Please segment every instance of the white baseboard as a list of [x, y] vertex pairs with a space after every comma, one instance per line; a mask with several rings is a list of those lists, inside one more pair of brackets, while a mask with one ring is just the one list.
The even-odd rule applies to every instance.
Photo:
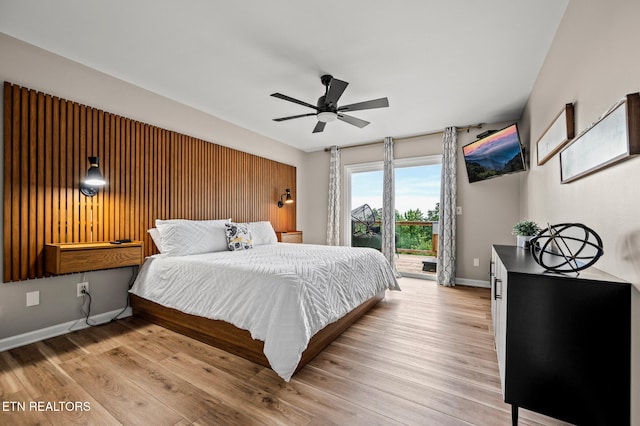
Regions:
[[403, 277], [420, 279], [432, 281], [436, 281], [436, 275], [405, 272], [401, 272], [401, 276]]
[[[462, 278], [456, 278], [456, 284], [475, 287], [490, 288], [490, 284], [489, 281], [468, 279]], [[433, 281], [436, 281], [436, 274], [423, 274], [405, 273], [401, 273], [402, 277], [414, 278]]]
[[[84, 318], [79, 319], [56, 325], [18, 335], [0, 339], [0, 352], [22, 346], [39, 341], [89, 327], [86, 323]], [[123, 311], [120, 309], [99, 314], [89, 317], [90, 324], [102, 324], [110, 321], [121, 312], [118, 318], [124, 318], [132, 315], [132, 309], [128, 307]]]
[[490, 285], [489, 281], [479, 280], [460, 278], [456, 278], [456, 284], [461, 285], [476, 287], [489, 288], [491, 288]]

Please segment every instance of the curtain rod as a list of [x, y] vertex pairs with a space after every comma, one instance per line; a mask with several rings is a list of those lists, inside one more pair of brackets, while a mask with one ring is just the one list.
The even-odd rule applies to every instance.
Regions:
[[[407, 140], [416, 138], [440, 134], [444, 134], [444, 130], [437, 131], [409, 136], [398, 138], [394, 138], [394, 142], [399, 141]], [[383, 144], [383, 141], [374, 141], [376, 142], [371, 142], [354, 145], [350, 145], [342, 147], [338, 147], [338, 149], [342, 150], [346, 149]], [[473, 129], [481, 129], [484, 123], [479, 123], [474, 125], [469, 125], [461, 127], [456, 127], [457, 131], [461, 131]], [[331, 151], [331, 147], [327, 148], [324, 148], [324, 151], [327, 152]]]

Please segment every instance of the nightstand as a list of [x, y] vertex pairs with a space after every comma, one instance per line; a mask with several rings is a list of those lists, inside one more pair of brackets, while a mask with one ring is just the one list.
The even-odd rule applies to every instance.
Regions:
[[301, 243], [303, 242], [303, 238], [302, 231], [287, 231], [285, 232], [276, 232], [277, 236], [279, 242], [288, 243]]
[[106, 242], [80, 243], [54, 243], [46, 244], [44, 249], [45, 257], [45, 271], [56, 275], [70, 273], [133, 266], [139, 266], [143, 261], [143, 243], [139, 241], [134, 241], [129, 243], [113, 244]]

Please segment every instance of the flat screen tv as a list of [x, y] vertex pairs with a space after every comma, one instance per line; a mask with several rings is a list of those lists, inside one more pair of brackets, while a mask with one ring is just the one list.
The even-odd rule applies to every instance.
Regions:
[[488, 179], [503, 175], [522, 171], [526, 170], [526, 166], [522, 147], [518, 131], [517, 124], [513, 124], [479, 139], [463, 147], [463, 154], [466, 166], [469, 182], [471, 183]]

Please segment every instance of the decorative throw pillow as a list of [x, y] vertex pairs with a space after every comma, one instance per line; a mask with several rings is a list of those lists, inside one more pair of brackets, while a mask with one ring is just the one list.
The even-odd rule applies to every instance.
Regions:
[[228, 249], [231, 251], [251, 249], [253, 246], [251, 232], [248, 224], [242, 223], [228, 223], [224, 225], [227, 239]]

